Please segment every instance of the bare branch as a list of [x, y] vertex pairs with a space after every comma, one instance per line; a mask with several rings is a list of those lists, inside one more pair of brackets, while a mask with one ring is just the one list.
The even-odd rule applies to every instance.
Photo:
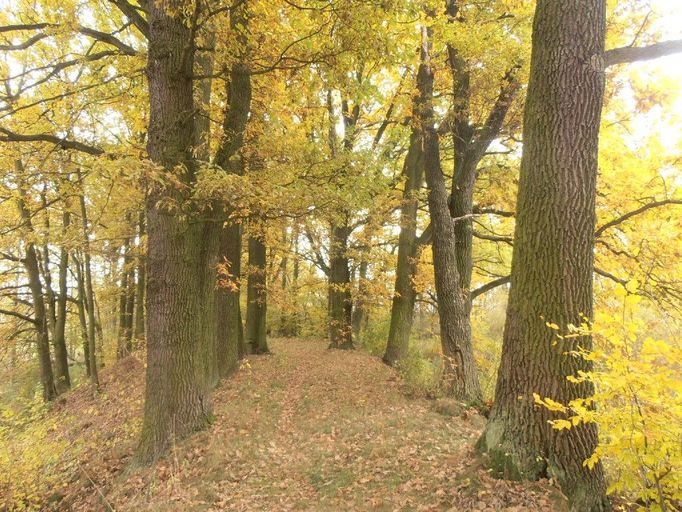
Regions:
[[640, 214], [650, 209], [670, 204], [682, 204], [682, 199], [667, 199], [659, 201], [654, 201], [614, 219], [596, 229], [595, 234], [595, 239], [601, 235], [607, 230], [620, 224], [635, 216]]
[[612, 49], [605, 52], [604, 55], [605, 67], [612, 66], [618, 64], [623, 64], [654, 59], [677, 53], [682, 52], [682, 39], [665, 41], [642, 47], [631, 47], [631, 46]]
[[63, 149], [70, 149], [96, 156], [102, 155], [105, 152], [100, 148], [76, 141], [61, 138], [51, 134], [19, 134], [11, 131], [4, 128], [0, 127], [0, 141], [9, 142], [46, 142], [54, 144]]
[[471, 291], [470, 294], [471, 300], [472, 300], [481, 295], [493, 289], [506, 284], [510, 282], [510, 276], [503, 276], [487, 283]]

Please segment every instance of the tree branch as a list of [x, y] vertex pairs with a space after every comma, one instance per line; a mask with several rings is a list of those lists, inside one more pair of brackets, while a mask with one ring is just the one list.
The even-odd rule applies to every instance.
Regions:
[[488, 292], [495, 288], [506, 284], [510, 282], [510, 276], [503, 276], [487, 283], [471, 291], [470, 293], [471, 301], [480, 295]]
[[104, 151], [97, 147], [80, 142], [62, 138], [49, 134], [19, 134], [11, 131], [4, 128], [0, 127], [0, 141], [7, 142], [46, 142], [54, 144], [63, 149], [70, 149], [96, 156], [102, 155]]
[[650, 60], [682, 52], [682, 39], [665, 41], [642, 47], [622, 47], [609, 50], [604, 53], [605, 68], [611, 66], [618, 64], [633, 63], [631, 62]]
[[146, 19], [139, 12], [141, 9], [131, 4], [125, 0], [110, 0], [135, 26], [147, 39], [149, 36], [149, 25]]
[[682, 204], [682, 199], [666, 199], [659, 201], [654, 201], [614, 219], [597, 228], [594, 235], [596, 239], [605, 231], [624, 222], [629, 219], [650, 209], [670, 204]]
[[37, 321], [34, 319], [26, 315], [19, 313], [15, 311], [0, 309], [0, 314], [8, 316], [12, 316], [31, 323], [35, 325], [37, 325]]

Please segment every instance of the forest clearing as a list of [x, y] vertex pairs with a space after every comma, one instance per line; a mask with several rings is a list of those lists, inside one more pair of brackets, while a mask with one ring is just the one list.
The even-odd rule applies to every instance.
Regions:
[[9, 511], [170, 510], [611, 511], [682, 512], [682, 2], [674, 0], [0, 0], [0, 509]]

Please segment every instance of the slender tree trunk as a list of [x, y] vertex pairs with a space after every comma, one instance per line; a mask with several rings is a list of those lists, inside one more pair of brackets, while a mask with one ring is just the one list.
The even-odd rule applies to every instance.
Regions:
[[[96, 343], [96, 332], [95, 301], [92, 281], [89, 236], [89, 224], [84, 194], [84, 190], [79, 197], [80, 210], [82, 222], [83, 244], [82, 257], [84, 284], [84, 300], [87, 317], [88, 341], [88, 352], [90, 372], [90, 380], [95, 390], [99, 391], [99, 381], [97, 368]], [[77, 176], [79, 184], [84, 187], [83, 178], [81, 172], [77, 169]]]
[[367, 286], [368, 263], [364, 258], [360, 263], [359, 267], [357, 291], [357, 297], [355, 301], [355, 305], [352, 311], [352, 330], [353, 336], [359, 340], [366, 323], [368, 315], [367, 306], [367, 298], [369, 294]]
[[[23, 262], [27, 275], [33, 303], [35, 329], [36, 327], [36, 345], [40, 371], [40, 376], [43, 392], [43, 399], [46, 403], [57, 397], [57, 389], [55, 385], [50, 353], [49, 338], [48, 314], [43, 293], [43, 288], [40, 278], [40, 267], [34, 243], [30, 241], [33, 237], [33, 226], [31, 220], [31, 214], [27, 208], [23, 199], [24, 191], [20, 188], [20, 196], [17, 200], [17, 206], [27, 234], [26, 253]], [[23, 170], [23, 164], [17, 160], [16, 165], [19, 176]]]
[[137, 273], [136, 294], [134, 320], [134, 338], [139, 341], [145, 339], [145, 313], [144, 309], [146, 285], [146, 260], [144, 244], [145, 229], [144, 213], [141, 212], [139, 218], [139, 240], [137, 260]]
[[[191, 20], [184, 17], [184, 3], [178, 0], [170, 0], [163, 3], [148, 3], [149, 43], [147, 75], [149, 84], [150, 114], [147, 149], [151, 160], [183, 183], [184, 187], [161, 187], [151, 183], [146, 203], [146, 213], [148, 237], [146, 310], [147, 316], [147, 371], [144, 416], [137, 460], [143, 463], [153, 461], [167, 450], [174, 438], [182, 438], [207, 425], [211, 414], [211, 384], [215, 378], [209, 366], [215, 362], [215, 312], [214, 293], [217, 258], [217, 234], [214, 218], [191, 203], [190, 193], [196, 178], [196, 167], [192, 151], [196, 118], [194, 101], [193, 74], [195, 43]], [[173, 204], [189, 204], [181, 216], [174, 208]]]
[[87, 308], [85, 296], [85, 286], [81, 258], [74, 257], [76, 268], [76, 273], [78, 293], [78, 307], [79, 321], [81, 329], [82, 343], [82, 347], [84, 358], [84, 363], [87, 377], [91, 377], [90, 363], [90, 359], [89, 355], [90, 351], [90, 346], [88, 334], [88, 329], [86, 315], [86, 310]]
[[299, 249], [299, 226], [297, 223], [294, 228], [293, 243], [294, 241], [294, 257], [292, 273], [291, 299], [294, 305], [291, 320], [290, 331], [289, 335], [293, 337], [299, 336], [300, 330], [299, 296], [299, 278], [300, 272]]
[[511, 286], [494, 407], [479, 446], [489, 454], [497, 473], [532, 479], [548, 476], [557, 480], [576, 511], [600, 511], [608, 509], [602, 465], [589, 469], [582, 464], [593, 452], [598, 442], [596, 425], [590, 423], [557, 432], [547, 422], [558, 415], [534, 404], [533, 392], [565, 404], [575, 398], [588, 396], [594, 391], [589, 381], [578, 385], [567, 381], [567, 376], [593, 369], [590, 361], [564, 355], [579, 346], [590, 351], [593, 342], [589, 336], [560, 339], [545, 324], [552, 321], [563, 329], [592, 317], [593, 236], [595, 223], [595, 207], [599, 124], [604, 87], [605, 0], [538, 0], [534, 19], [531, 70], [525, 112], [523, 147], [511, 276]]
[[130, 353], [132, 349], [132, 337], [129, 327], [131, 323], [129, 313], [132, 308], [130, 303], [132, 298], [131, 293], [134, 283], [131, 278], [131, 272], [132, 258], [130, 252], [130, 238], [126, 238], [123, 247], [123, 265], [121, 269], [121, 278], [119, 290], [119, 323], [117, 353], [117, 359], [121, 359], [127, 357]]
[[[69, 253], [63, 242], [60, 251], [58, 269], [58, 296], [56, 310], [56, 322], [53, 342], [55, 350], [55, 371], [56, 383], [59, 393], [71, 387], [71, 384], [68, 363], [68, 354], [65, 334], [67, 310], [67, 302], [68, 290], [67, 281]], [[66, 233], [70, 224], [71, 216], [68, 203], [65, 203], [62, 218], [62, 232]]]
[[[413, 284], [417, 269], [418, 248], [417, 239], [417, 223], [418, 201], [417, 194], [423, 179], [423, 156], [421, 131], [416, 121], [411, 133], [408, 150], [403, 167], [403, 173], [405, 181], [400, 217], [400, 229], [396, 270], [395, 289], [392, 301], [391, 316], [388, 341], [383, 359], [388, 365], [394, 365], [407, 356], [412, 325], [416, 295]], [[417, 96], [412, 109], [416, 112], [421, 108]]]
[[455, 237], [448, 202], [448, 195], [440, 162], [439, 137], [434, 127], [433, 110], [431, 100], [433, 92], [433, 74], [430, 64], [428, 36], [424, 28], [424, 40], [422, 44], [422, 58], [417, 79], [420, 95], [424, 97], [423, 107], [419, 113], [423, 130], [424, 163], [426, 179], [429, 190], [428, 201], [433, 233], [432, 245], [434, 265], [434, 274], [440, 324], [440, 332], [444, 361], [444, 383], [449, 393], [458, 398], [473, 403], [480, 403], [482, 398], [471, 341], [470, 323], [466, 319], [467, 298], [461, 293], [460, 278], [457, 271], [456, 260]]
[[267, 353], [268, 349], [266, 337], [266, 315], [267, 305], [266, 258], [267, 252], [265, 244], [258, 238], [252, 235], [249, 239], [248, 244], [249, 254], [248, 258], [249, 266], [247, 284], [247, 299], [246, 340], [250, 353], [257, 354]]
[[352, 301], [350, 267], [347, 253], [348, 249], [348, 241], [350, 234], [350, 227], [334, 225], [331, 227], [329, 290], [329, 326], [330, 348], [353, 349], [352, 326]]

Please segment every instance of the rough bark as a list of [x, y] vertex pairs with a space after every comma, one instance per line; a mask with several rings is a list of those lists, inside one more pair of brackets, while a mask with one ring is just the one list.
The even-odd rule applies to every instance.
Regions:
[[[88, 354], [88, 363], [90, 370], [90, 381], [96, 391], [99, 389], [99, 384], [97, 362], [95, 303], [94, 293], [92, 281], [90, 249], [89, 238], [89, 224], [84, 194], [82, 192], [79, 196], [79, 201], [82, 225], [83, 240], [82, 245], [83, 285], [83, 293], [84, 303], [87, 320]], [[78, 181], [82, 186], [83, 182], [82, 175], [78, 169], [77, 173]]]
[[267, 256], [266, 246], [260, 239], [252, 235], [248, 241], [249, 252], [248, 256], [247, 301], [246, 333], [245, 339], [249, 352], [253, 354], [262, 354], [268, 352], [266, 333], [267, 289], [266, 284], [267, 264], [266, 260]]
[[231, 223], [221, 230], [220, 255], [222, 259], [222, 263], [230, 274], [221, 276], [224, 282], [220, 283], [216, 291], [218, 364], [221, 375], [225, 376], [231, 374], [238, 366], [238, 360], [245, 355], [244, 338], [240, 308], [241, 248], [242, 244], [241, 225], [236, 223]]
[[84, 365], [88, 379], [91, 375], [90, 367], [88, 330], [87, 325], [86, 311], [85, 288], [81, 258], [74, 257], [75, 263], [78, 294], [77, 304], [78, 308], [79, 321], [81, 329], [82, 347], [84, 358]]
[[[229, 217], [221, 230], [219, 261], [228, 264], [233, 286], [218, 288], [216, 297], [218, 326], [217, 331], [218, 356], [220, 372], [224, 375], [231, 373], [237, 366], [238, 360], [245, 356], [247, 351], [242, 320], [240, 301], [240, 286], [242, 239], [242, 227], [240, 223], [229, 218], [232, 212], [229, 205], [224, 205], [225, 214]], [[250, 114], [252, 93], [251, 75], [248, 65], [247, 43], [248, 25], [247, 2], [230, 11], [230, 23], [237, 35], [241, 53], [230, 71], [230, 78], [227, 84], [227, 108], [223, 121], [223, 135], [215, 157], [215, 164], [222, 168], [225, 172], [242, 175], [244, 168], [242, 159], [238, 157], [244, 142], [245, 132]]]
[[471, 341], [470, 323], [466, 319], [467, 298], [462, 294], [456, 262], [455, 236], [448, 203], [448, 195], [440, 162], [439, 136], [434, 127], [434, 114], [431, 100], [433, 92], [433, 72], [430, 65], [428, 35], [424, 29], [424, 40], [422, 44], [422, 58], [417, 77], [418, 88], [425, 99], [423, 106], [419, 113], [421, 126], [423, 130], [424, 169], [428, 188], [428, 201], [432, 230], [432, 245], [435, 283], [439, 317], [441, 342], [444, 360], [444, 385], [448, 393], [459, 399], [476, 404], [482, 402], [482, 395], [478, 379]]
[[[398, 245], [395, 286], [391, 309], [391, 316], [387, 346], [382, 360], [390, 365], [394, 365], [406, 357], [409, 349], [409, 338], [411, 333], [416, 295], [413, 284], [417, 269], [418, 246], [417, 241], [417, 232], [418, 192], [423, 180], [423, 156], [421, 131], [415, 121], [410, 137], [410, 141], [405, 161], [403, 165], [403, 174], [405, 181], [400, 217], [400, 231]], [[421, 108], [420, 103], [424, 99], [420, 93], [415, 98], [413, 108], [415, 114]]]
[[[56, 321], [53, 342], [55, 353], [55, 378], [58, 391], [61, 392], [71, 387], [71, 384], [68, 362], [68, 354], [65, 335], [67, 308], [67, 302], [68, 290], [67, 281], [69, 252], [63, 243], [60, 249], [58, 268], [58, 294], [56, 308]], [[68, 230], [71, 220], [71, 216], [68, 203], [65, 203], [62, 218], [62, 230], [64, 234]]]
[[211, 418], [210, 397], [212, 376], [208, 367], [215, 343], [215, 315], [214, 296], [217, 238], [212, 219], [190, 202], [180, 216], [175, 206], [187, 202], [196, 178], [196, 165], [191, 151], [194, 140], [195, 108], [193, 98], [193, 68], [195, 47], [193, 21], [182, 16], [183, 2], [169, 1], [162, 4], [150, 3], [148, 7], [149, 43], [147, 75], [149, 84], [150, 112], [147, 151], [152, 161], [183, 183], [182, 187], [163, 187], [151, 183], [146, 202], [148, 250], [146, 309], [147, 317], [147, 362], [144, 416], [137, 460], [144, 463], [152, 461], [165, 452], [175, 438], [182, 438], [205, 426]]
[[554, 430], [547, 422], [557, 415], [534, 404], [533, 393], [564, 403], [592, 394], [592, 386], [587, 382], [577, 385], [567, 381], [566, 376], [592, 369], [589, 361], [564, 355], [578, 345], [590, 351], [592, 342], [589, 336], [559, 340], [545, 322], [557, 323], [563, 329], [592, 316], [593, 235], [595, 224], [595, 206], [599, 125], [604, 86], [605, 1], [601, 0], [538, 0], [534, 22], [531, 70], [525, 113], [522, 158], [509, 298], [495, 402], [479, 446], [488, 453], [498, 474], [533, 479], [548, 476], [556, 479], [576, 511], [599, 511], [608, 509], [602, 466], [598, 464], [591, 470], [582, 464], [598, 444], [596, 425], [582, 425], [561, 431]]
[[[40, 279], [40, 267], [37, 252], [33, 240], [33, 226], [31, 220], [31, 214], [25, 204], [23, 197], [18, 197], [17, 202], [17, 207], [27, 235], [25, 254], [23, 261], [27, 276], [33, 304], [33, 314], [36, 333], [36, 346], [40, 371], [40, 377], [43, 394], [43, 400], [47, 402], [57, 397], [57, 389], [55, 385], [50, 353], [48, 319], [48, 313], [43, 292], [43, 286]], [[17, 161], [18, 171], [22, 171], [22, 163]]]
[[330, 348], [347, 349], [353, 348], [352, 327], [352, 312], [353, 306], [352, 301], [350, 268], [347, 254], [348, 248], [348, 241], [350, 234], [350, 228], [343, 226], [332, 226], [330, 239], [329, 308], [329, 328]]

